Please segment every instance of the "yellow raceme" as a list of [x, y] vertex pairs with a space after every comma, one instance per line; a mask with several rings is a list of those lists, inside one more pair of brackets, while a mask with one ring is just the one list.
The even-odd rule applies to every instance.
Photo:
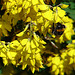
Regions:
[[[35, 71], [36, 70], [40, 69], [38, 68], [43, 68], [43, 65], [41, 55], [40, 53], [43, 48], [44, 48], [43, 44], [46, 44], [44, 41], [39, 38], [39, 36], [37, 36], [34, 32], [33, 36], [34, 34], [34, 38], [30, 41], [30, 39], [24, 39], [17, 41], [18, 40], [13, 41], [10, 43], [8, 44], [10, 45], [5, 46], [5, 44], [3, 49], [1, 45], [1, 47], [3, 51], [6, 50], [5, 52], [7, 52], [5, 54], [1, 52], [1, 55], [0, 55], [3, 59], [4, 64], [7, 65], [9, 63], [13, 63], [11, 64], [18, 66], [18, 65], [22, 65], [22, 67], [23, 71], [25, 69], [27, 65], [29, 66], [33, 74]], [[12, 60], [10, 61], [8, 62], [8, 60]], [[40, 48], [41, 45], [42, 48]], [[1, 42], [2, 44], [2, 41]]]
[[62, 54], [61, 52], [61, 56], [57, 56], [57, 55], [54, 57], [49, 56], [47, 60], [48, 62], [47, 66], [50, 67], [51, 67], [51, 73], [57, 75], [55, 74], [59, 75], [57, 74], [64, 75], [65, 72], [67, 75], [71, 73], [71, 72], [74, 67], [75, 61], [74, 57], [75, 59], [75, 53], [74, 55], [75, 51], [75, 40], [73, 40], [72, 43], [66, 46], [68, 48], [64, 50], [61, 50]]

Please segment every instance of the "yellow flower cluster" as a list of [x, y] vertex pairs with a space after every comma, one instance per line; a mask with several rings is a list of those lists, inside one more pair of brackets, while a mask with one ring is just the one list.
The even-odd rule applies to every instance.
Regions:
[[[55, 42], [60, 44], [61, 43], [68, 40], [71, 40], [71, 36], [74, 34], [73, 27], [73, 20], [71, 19], [67, 16], [65, 16], [66, 14], [66, 12], [60, 8], [67, 8], [68, 6], [69, 5], [61, 4], [54, 7], [46, 4], [45, 3], [46, 1], [49, 2], [49, 0], [3, 0], [4, 2], [3, 7], [2, 5], [2, 10], [5, 9], [5, 12], [0, 19], [0, 56], [1, 58], [2, 56], [4, 65], [7, 65], [11, 63], [16, 66], [21, 65], [22, 65], [22, 70], [23, 70], [28, 66], [30, 70], [31, 68], [32, 73], [36, 72], [35, 71], [35, 70], [39, 71], [39, 68], [44, 68], [43, 65], [43, 60], [41, 55], [43, 55], [44, 51], [48, 45], [47, 44], [44, 40], [46, 40], [45, 38], [47, 35], [48, 32], [50, 36], [51, 34], [50, 40], [50, 42], [52, 38]], [[55, 55], [55, 57], [48, 56], [50, 57], [47, 59], [49, 63], [47, 65], [49, 68], [50, 66], [52, 67], [52, 71], [51, 72], [56, 75], [60, 73], [62, 75], [65, 71], [68, 74], [67, 72], [71, 70], [73, 68], [69, 67], [72, 66], [74, 69], [74, 53], [75, 47], [74, 42], [73, 44], [67, 45], [68, 50], [64, 49], [62, 52], [60, 58], [59, 54]], [[64, 26], [65, 26], [64, 31], [62, 29], [60, 30], [56, 30], [57, 24], [58, 23], [59, 23]], [[61, 31], [64, 33], [61, 35], [55, 35], [53, 32], [57, 31], [59, 32]], [[12, 39], [8, 41], [6, 40], [2, 41], [3, 36], [4, 37], [9, 37]], [[57, 0], [51, 0], [54, 5], [56, 1]], [[55, 45], [52, 41], [51, 43], [55, 46]], [[21, 20], [21, 24], [19, 23]], [[54, 25], [54, 29], [53, 27]], [[8, 42], [5, 42], [6, 41]], [[50, 46], [51, 48], [51, 45]]]
[[1, 52], [0, 55], [3, 59], [4, 65], [6, 65], [10, 63], [12, 63], [14, 65], [19, 66], [17, 65], [22, 65], [22, 69], [24, 70], [28, 64], [28, 66], [29, 66], [33, 74], [35, 70], [38, 70], [39, 72], [39, 68], [43, 68], [43, 66], [42, 59], [40, 54], [41, 50], [45, 48], [43, 45], [43, 44], [47, 44], [42, 40], [40, 40], [39, 36], [37, 36], [34, 32], [33, 39], [31, 40], [28, 38], [18, 38], [21, 40], [15, 40], [10, 43], [6, 46], [4, 41], [2, 42], [1, 40], [0, 44], [2, 44], [0, 46], [1, 50], [0, 48]]
[[57, 55], [56, 55], [53, 57], [49, 56], [48, 60], [47, 58], [48, 63], [47, 66], [50, 67], [51, 65], [51, 73], [55, 75], [61, 74], [59, 75], [64, 75], [65, 72], [67, 75], [69, 75], [73, 69], [73, 67], [75, 71], [75, 52], [74, 54], [75, 50], [75, 40], [73, 40], [71, 44], [67, 45], [67, 49], [61, 50], [62, 52], [61, 56]]
[[[6, 30], [11, 31], [12, 27], [11, 28], [11, 23], [14, 27], [16, 25], [18, 20], [23, 20], [26, 24], [26, 22], [30, 22], [31, 21], [36, 24], [33, 28], [34, 28], [34, 31], [38, 31], [42, 33], [43, 33], [44, 37], [45, 35], [46, 37], [47, 31], [50, 35], [52, 31], [52, 27], [53, 23], [57, 23], [59, 22], [65, 25], [66, 27], [66, 28], [63, 35], [59, 38], [58, 37], [58, 41], [63, 42], [66, 40], [70, 40], [71, 38], [72, 33], [73, 35], [73, 31], [72, 27], [73, 29], [72, 22], [73, 24], [72, 18], [71, 20], [68, 16], [64, 16], [66, 15], [66, 12], [59, 7], [55, 6], [57, 7], [53, 7], [53, 12], [50, 8], [50, 6], [45, 4], [43, 0], [28, 0], [30, 1], [26, 0], [20, 0], [20, 3], [19, 0], [14, 1], [16, 0], [11, 1], [13, 0], [8, 0], [10, 1], [5, 1], [5, 2], [2, 9], [5, 8], [5, 5], [7, 10], [5, 13], [2, 17], [2, 22], [3, 20], [2, 24], [3, 22], [2, 27], [4, 32], [2, 32], [6, 35], [7, 35], [7, 31], [4, 30]], [[4, 27], [6, 26], [7, 24], [9, 28], [8, 29]], [[62, 3], [61, 7], [62, 6], [65, 7], [66, 5], [64, 6]], [[70, 25], [70, 30], [68, 29], [69, 27]], [[8, 18], [6, 21], [7, 16]], [[70, 36], [67, 36], [68, 35]]]

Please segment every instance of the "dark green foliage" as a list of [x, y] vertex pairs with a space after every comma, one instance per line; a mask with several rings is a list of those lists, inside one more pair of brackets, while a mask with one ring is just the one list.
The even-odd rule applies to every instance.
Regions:
[[74, 20], [75, 20], [75, 0], [63, 0], [63, 2], [61, 2], [61, 3], [69, 5], [69, 7], [65, 9], [63, 9], [67, 12], [68, 16]]

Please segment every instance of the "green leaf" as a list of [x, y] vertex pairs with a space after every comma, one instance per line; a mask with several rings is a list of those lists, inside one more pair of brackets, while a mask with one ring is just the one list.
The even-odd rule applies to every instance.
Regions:
[[68, 43], [68, 44], [72, 42], [72, 40], [67, 41], [65, 42]]
[[0, 69], [0, 75], [2, 74], [2, 69]]
[[75, 14], [71, 14], [71, 12], [69, 15], [71, 18], [75, 20], [75, 15], [74, 17]]
[[75, 3], [73, 2], [68, 2], [70, 3], [70, 7], [71, 9], [75, 9]]
[[[74, 0], [71, 1], [69, 0], [66, 2], [60, 2], [67, 5], [70, 5], [68, 8], [64, 9], [68, 14], [68, 16], [69, 16], [73, 19], [75, 20], [75, 3], [73, 2], [72, 1]], [[65, 0], [65, 1], [66, 1], [67, 0]]]

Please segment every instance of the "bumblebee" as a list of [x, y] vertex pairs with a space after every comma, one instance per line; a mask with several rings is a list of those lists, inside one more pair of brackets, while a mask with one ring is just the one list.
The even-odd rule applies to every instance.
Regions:
[[64, 28], [65, 30], [66, 26], [58, 22], [57, 24], [56, 22], [56, 27], [55, 27], [53, 22], [52, 30], [52, 34], [57, 35], [55, 36], [60, 35], [62, 35], [64, 32]]
[[[58, 22], [59, 23], [54, 24], [53, 22], [53, 25], [51, 29], [52, 29], [52, 34], [56, 35], [54, 36], [59, 36], [63, 34], [66, 27], [66, 26]], [[50, 41], [52, 45], [56, 48], [59, 48], [54, 44], [56, 43], [52, 42], [52, 40], [53, 38], [48, 36], [48, 34], [45, 38], [45, 39]], [[56, 26], [55, 27], [55, 25], [56, 25]]]

